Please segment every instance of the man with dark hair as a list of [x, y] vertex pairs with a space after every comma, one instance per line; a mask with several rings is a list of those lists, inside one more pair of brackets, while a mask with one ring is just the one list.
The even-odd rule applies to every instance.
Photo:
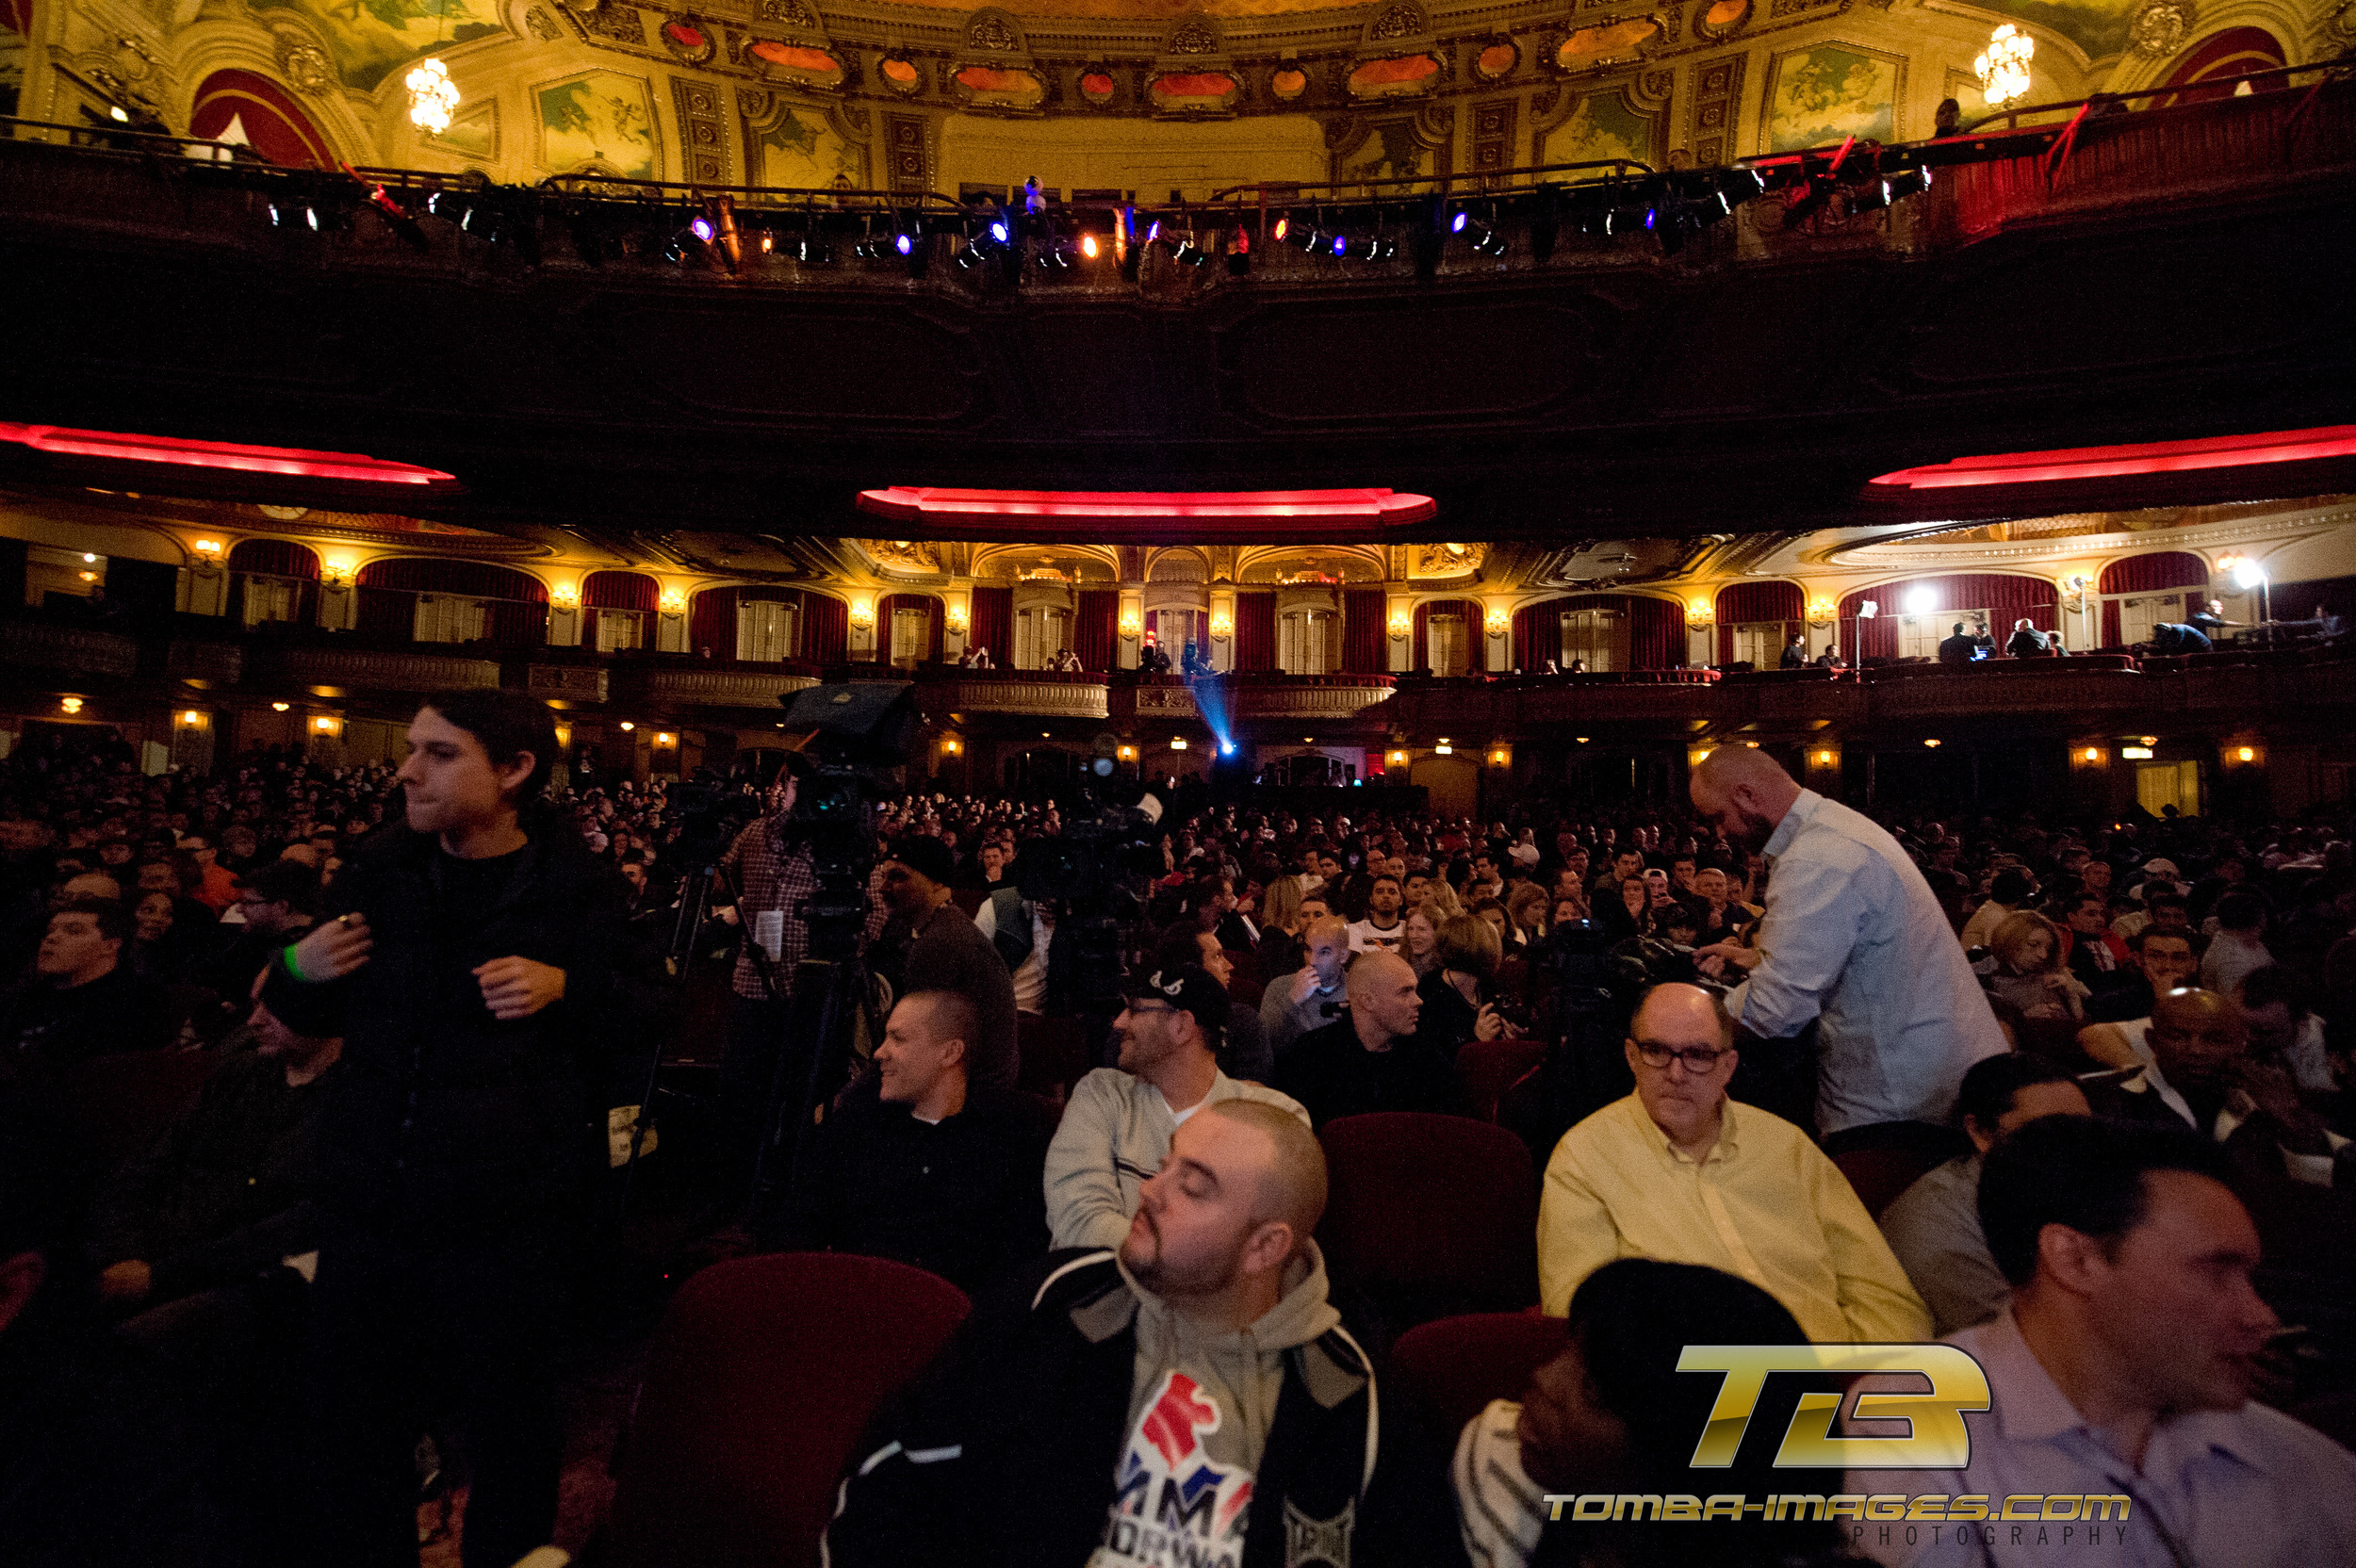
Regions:
[[805, 1165], [796, 1168], [780, 1247], [786, 1250], [833, 1250], [889, 1258], [934, 1272], [973, 1294], [1001, 1272], [1045, 1251], [1048, 1240], [1040, 1182], [1050, 1132], [1037, 1106], [1015, 1089], [971, 1085], [966, 1070], [967, 1045], [977, 1021], [973, 1004], [958, 992], [915, 991], [896, 1004], [875, 1054], [876, 1070], [825, 1119]]
[[100, 1055], [163, 1049], [171, 1043], [172, 1014], [161, 986], [133, 973], [122, 957], [132, 930], [130, 918], [121, 901], [74, 896], [54, 909], [35, 958], [33, 983], [16, 1001], [0, 1024], [0, 1071], [61, 1072]]
[[1214, 1102], [1180, 1127], [1116, 1248], [1054, 1254], [1032, 1275], [1031, 1288], [977, 1311], [940, 1365], [877, 1429], [874, 1451], [854, 1457], [826, 1543], [826, 1559], [845, 1568], [1140, 1568], [1179, 1563], [1322, 1563], [1423, 1568], [1455, 1557], [1440, 1462], [1397, 1399], [1383, 1399], [1375, 1365], [1330, 1301], [1322, 1258], [1311, 1235], [1326, 1201], [1326, 1164], [1315, 1136], [1284, 1109], [1249, 1100]]
[[1189, 897], [1189, 910], [1206, 932], [1211, 934], [1224, 951], [1250, 952], [1255, 949], [1261, 937], [1257, 926], [1240, 912], [1232, 879], [1222, 875], [1206, 875], [1196, 880]]
[[[2127, 1127], [2088, 1118], [2047, 1117], [2023, 1127], [1989, 1151], [1977, 1200], [1988, 1247], [2014, 1292], [2004, 1315], [1951, 1337], [1986, 1372], [1992, 1405], [1964, 1412], [1970, 1460], [1962, 1470], [1852, 1473], [1848, 1493], [1988, 1496], [1992, 1517], [2004, 1500], [2021, 1494], [2084, 1497], [2076, 1556], [2099, 1544], [2103, 1562], [2277, 1564], [2356, 1561], [2356, 1515], [2346, 1504], [2356, 1484], [2356, 1455], [2250, 1396], [2259, 1359], [2279, 1323], [2251, 1283], [2260, 1257], [2260, 1235], [2230, 1185], [2223, 1152], [2183, 1130]], [[2053, 1561], [2056, 1537], [1996, 1527], [1859, 1532], [1857, 1544], [1885, 1563], [2029, 1565]]]
[[2268, 924], [2266, 900], [2252, 890], [2237, 889], [2218, 899], [2215, 915], [2218, 927], [2202, 956], [2199, 976], [2202, 988], [2229, 995], [2236, 990], [2247, 974], [2276, 962], [2263, 939]]
[[254, 982], [271, 958], [303, 935], [314, 923], [321, 888], [319, 871], [294, 860], [276, 860], [257, 867], [239, 878], [235, 906], [241, 923], [220, 926], [216, 949], [194, 972], [195, 978], [229, 1005], [241, 1005], [250, 998]]
[[1913, 1183], [1878, 1217], [1879, 1227], [1917, 1291], [1931, 1309], [1936, 1332], [1945, 1334], [1989, 1320], [2003, 1310], [2009, 1290], [1980, 1233], [1976, 1199], [1983, 1156], [2003, 1138], [2040, 1116], [2091, 1114], [2086, 1095], [2066, 1068], [2032, 1054], [2010, 1054], [1983, 1059], [1967, 1071], [1957, 1096], [1957, 1118], [1974, 1151], [1938, 1167]]
[[463, 1548], [466, 1568], [502, 1568], [551, 1538], [561, 1450], [550, 1357], [580, 1197], [600, 1161], [615, 1057], [651, 1032], [657, 1004], [632, 973], [619, 876], [593, 858], [570, 825], [546, 822], [535, 807], [556, 752], [548, 709], [515, 692], [466, 692], [424, 706], [409, 727], [403, 825], [375, 835], [334, 881], [325, 923], [286, 950], [268, 972], [262, 1001], [300, 1034], [345, 1038], [344, 1070], [324, 1112], [323, 1235], [314, 1292], [318, 1560], [359, 1566], [416, 1562], [414, 1449], [422, 1397], [448, 1383], [469, 1438], [474, 1471]]
[[2097, 988], [2086, 1011], [2092, 1022], [2081, 1034], [2080, 1045], [2098, 1060], [2116, 1066], [2128, 1065], [2128, 1058], [2102, 1053], [2089, 1045], [2087, 1037], [2104, 1029], [2133, 1032], [2138, 1041], [2156, 997], [2192, 981], [2197, 966], [2191, 937], [2186, 931], [2146, 925], [2125, 940], [2131, 967], [2114, 977], [2110, 987]]
[[977, 1019], [967, 1061], [972, 1083], [1012, 1089], [1019, 1068], [1015, 995], [1009, 969], [991, 942], [952, 900], [955, 867], [950, 850], [937, 838], [913, 835], [897, 841], [880, 870], [880, 895], [892, 915], [882, 940], [883, 955], [875, 967], [904, 994], [911, 988], [958, 992], [974, 1007]]
[[1966, 950], [1987, 946], [1997, 926], [2028, 904], [2036, 890], [2035, 881], [2025, 870], [2008, 865], [1998, 871], [1990, 881], [1988, 897], [1974, 911], [1961, 932], [1961, 944]]
[[1190, 964], [1199, 966], [1231, 995], [1230, 1007], [1219, 1031], [1221, 1038], [1218, 1053], [1222, 1070], [1232, 1077], [1265, 1083], [1272, 1072], [1273, 1061], [1259, 1011], [1232, 998], [1233, 964], [1213, 932], [1202, 929], [1191, 921], [1180, 921], [1164, 931], [1151, 959], [1154, 968], [1174, 970]]
[[1399, 879], [1386, 873], [1370, 879], [1366, 918], [1348, 926], [1350, 952], [1355, 953], [1370, 950], [1399, 953], [1404, 941], [1404, 929], [1399, 911], [1404, 897]]
[[[801, 778], [811, 765], [800, 752], [789, 752], [765, 800], [766, 810], [745, 825], [720, 858], [737, 896], [719, 917], [740, 928], [740, 945], [730, 974], [731, 994], [719, 1091], [722, 1150], [719, 1164], [723, 1183], [735, 1191], [748, 1190], [777, 1080], [780, 1053], [792, 1051], [788, 1081], [806, 1082], [808, 1042], [787, 1039], [787, 1018], [798, 967], [808, 954], [810, 934], [802, 905], [818, 890], [811, 847], [807, 836], [795, 831], [791, 816]], [[756, 951], [767, 956], [767, 981]]]
[[1979, 639], [1969, 633], [1965, 622], [1958, 620], [1953, 624], [1951, 635], [1940, 641], [1936, 649], [1938, 660], [1941, 664], [1951, 666], [1968, 666], [1973, 660], [1980, 645]]

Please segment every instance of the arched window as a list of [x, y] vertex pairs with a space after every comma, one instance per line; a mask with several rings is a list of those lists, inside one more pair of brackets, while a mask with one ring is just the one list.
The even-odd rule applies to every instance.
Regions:
[[1715, 600], [1714, 616], [1717, 625], [1718, 657], [1720, 663], [1745, 662], [1761, 669], [1778, 667], [1783, 647], [1792, 633], [1805, 626], [1803, 594], [1796, 583], [1777, 580], [1734, 584], [1719, 591]]
[[2204, 559], [2186, 551], [2156, 551], [2130, 557], [2105, 564], [2096, 581], [2101, 599], [2101, 636], [2102, 647], [2133, 646], [2150, 641], [2153, 625], [2184, 622], [2200, 598], [2206, 597], [2211, 575]]
[[428, 558], [401, 558], [369, 563], [357, 573], [358, 626], [363, 632], [426, 643], [489, 643], [498, 646], [517, 647], [546, 645], [548, 591], [530, 574], [489, 564]]
[[654, 579], [642, 573], [611, 570], [589, 573], [581, 586], [583, 611], [591, 617], [592, 644], [600, 654], [638, 649], [650, 645], [649, 627], [660, 603], [660, 586]]
[[1339, 656], [1340, 618], [1333, 610], [1303, 607], [1285, 612], [1278, 619], [1278, 665], [1284, 673], [1300, 676], [1324, 675], [1337, 671]]
[[306, 547], [285, 540], [258, 538], [242, 540], [230, 550], [226, 566], [232, 575], [230, 612], [246, 629], [269, 623], [309, 624], [317, 619], [317, 586], [321, 573], [318, 555]]

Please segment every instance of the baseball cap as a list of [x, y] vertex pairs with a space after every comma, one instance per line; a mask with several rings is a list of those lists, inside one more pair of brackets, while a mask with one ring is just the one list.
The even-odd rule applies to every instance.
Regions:
[[2173, 861], [2163, 858], [2156, 858], [2144, 863], [2141, 869], [2148, 874], [2164, 874], [2172, 879], [2180, 875], [2179, 869]]
[[912, 835], [894, 841], [889, 857], [940, 886], [947, 887], [955, 877], [954, 857], [948, 847], [937, 838], [919, 835]]
[[270, 862], [249, 871], [236, 881], [239, 890], [265, 903], [284, 903], [296, 909], [307, 912], [311, 909], [320, 890], [319, 874], [314, 867], [298, 861], [281, 859]]
[[1158, 1000], [1194, 1015], [1207, 1037], [1216, 1043], [1228, 1016], [1230, 1002], [1225, 988], [1199, 965], [1186, 964], [1158, 968], [1142, 977], [1131, 976], [1123, 985], [1123, 996], [1130, 1000]]
[[1510, 858], [1518, 863], [1527, 866], [1536, 864], [1541, 857], [1541, 853], [1534, 844], [1521, 843], [1514, 846], [1510, 852]]

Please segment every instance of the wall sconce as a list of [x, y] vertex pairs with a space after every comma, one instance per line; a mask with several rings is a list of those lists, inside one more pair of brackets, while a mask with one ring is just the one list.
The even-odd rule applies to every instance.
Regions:
[[85, 700], [78, 696], [68, 695], [60, 698], [60, 707], [62, 711], [70, 715], [81, 713]]
[[2088, 580], [2082, 573], [2067, 578], [2062, 586], [2068, 596], [2069, 607], [2074, 613], [2085, 612], [2086, 596], [2089, 586]]
[[581, 586], [576, 580], [553, 585], [550, 590], [551, 602], [556, 608], [565, 610], [578, 609], [581, 599]]
[[1924, 747], [1937, 749], [1942, 743], [1940, 740], [1933, 738], [1923, 740]]
[[1697, 597], [1689, 601], [1686, 608], [1686, 618], [1689, 625], [1696, 628], [1709, 625], [1713, 620], [1714, 611], [1711, 603], [1709, 599]]
[[2261, 757], [2257, 748], [2250, 745], [2241, 745], [2229, 748], [2227, 753], [2229, 760], [2242, 764], [2250, 764], [2257, 762]]
[[872, 629], [875, 620], [875, 603], [872, 596], [859, 595], [849, 600], [848, 622], [853, 629], [863, 631]]
[[331, 587], [347, 588], [352, 585], [358, 569], [357, 562], [348, 556], [323, 559], [321, 565], [322, 579]]
[[314, 719], [313, 727], [319, 734], [329, 735], [336, 734], [340, 727], [340, 721], [331, 716], [320, 716]]
[[685, 611], [688, 597], [683, 590], [676, 587], [663, 589], [659, 598], [659, 609], [664, 612], [676, 613]]
[[970, 627], [970, 616], [968, 601], [961, 598], [946, 601], [944, 609], [944, 626], [948, 633], [961, 637], [967, 634]]
[[2081, 752], [2081, 759], [2086, 765], [2099, 765], [2103, 760], [2103, 751], [2099, 746], [2087, 746]]
[[671, 732], [658, 732], [654, 738], [654, 744], [659, 747], [668, 747], [677, 743], [677, 736]]
[[1807, 612], [1807, 618], [1811, 625], [1819, 626], [1829, 625], [1836, 619], [1837, 605], [1830, 597], [1819, 596], [1810, 603]]
[[1815, 764], [1820, 767], [1832, 767], [1838, 760], [1837, 754], [1829, 750], [1819, 750], [1812, 755]]
[[1119, 621], [1119, 635], [1124, 639], [1137, 639], [1142, 635], [1142, 623], [1140, 611], [1125, 607], [1121, 613]]
[[944, 754], [951, 756], [958, 755], [961, 750], [961, 742], [956, 737], [944, 738], [942, 744]]
[[621, 721], [617, 727], [621, 731], [627, 733], [634, 731], [635, 727], [634, 722], [629, 721]]
[[218, 558], [221, 554], [222, 547], [221, 541], [209, 538], [195, 539], [193, 547], [198, 554], [206, 559], [208, 564], [218, 564]]
[[272, 710], [278, 712], [285, 712], [289, 710], [291, 705], [285, 701], [274, 701], [270, 705]]
[[1169, 743], [1171, 751], [1183, 752], [1188, 749], [1188, 743], [1183, 737], [1173, 737]]
[[1487, 637], [1499, 638], [1506, 636], [1510, 630], [1510, 618], [1507, 611], [1501, 608], [1490, 607], [1485, 614], [1484, 627]]
[[1488, 762], [1494, 767], [1503, 768], [1511, 764], [1511, 750], [1509, 746], [1498, 744], [1493, 746], [1488, 753]]
[[1232, 639], [1234, 629], [1232, 616], [1227, 611], [1214, 611], [1210, 623], [1210, 635], [1215, 641], [1225, 642]]
[[204, 722], [204, 715], [200, 710], [190, 710], [183, 711], [180, 715], [180, 721], [184, 726], [192, 727], [201, 726]]
[[1120, 760], [1126, 761], [1136, 761], [1137, 755], [1136, 745], [1124, 743], [1117, 746], [1117, 756]]
[[1388, 755], [1388, 765], [1396, 767], [1405, 767], [1409, 765], [1411, 755], [1404, 749], [1394, 749]]
[[1413, 623], [1412, 612], [1404, 608], [1393, 611], [1388, 620], [1387, 629], [1390, 639], [1406, 640], [1412, 635]]
[[572, 743], [572, 727], [565, 724], [558, 724], [553, 727], [557, 745], [560, 751], [569, 751]]

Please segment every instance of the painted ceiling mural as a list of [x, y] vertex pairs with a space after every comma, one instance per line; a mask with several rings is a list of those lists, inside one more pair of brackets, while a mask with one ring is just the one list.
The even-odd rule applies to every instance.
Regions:
[[370, 93], [395, 70], [447, 46], [502, 32], [493, 0], [280, 0], [256, 8], [284, 8], [299, 14], [329, 45], [345, 86]]

